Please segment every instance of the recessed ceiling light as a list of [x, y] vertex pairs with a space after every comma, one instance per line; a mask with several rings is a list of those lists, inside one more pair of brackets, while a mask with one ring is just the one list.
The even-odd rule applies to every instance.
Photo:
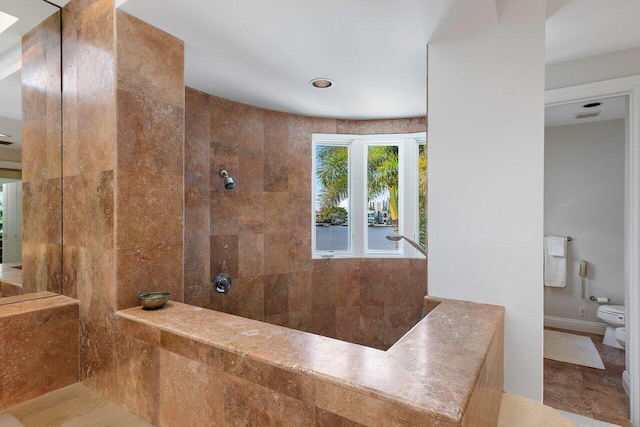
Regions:
[[10, 138], [12, 136], [7, 134], [1, 133], [0, 133], [0, 137], [6, 138]]
[[593, 108], [601, 105], [603, 103], [599, 102], [592, 102], [594, 103], [590, 103], [583, 105], [583, 108]]
[[322, 88], [322, 89], [331, 87], [335, 84], [331, 80], [324, 78], [318, 78], [311, 80], [309, 83], [313, 86], [317, 88]]

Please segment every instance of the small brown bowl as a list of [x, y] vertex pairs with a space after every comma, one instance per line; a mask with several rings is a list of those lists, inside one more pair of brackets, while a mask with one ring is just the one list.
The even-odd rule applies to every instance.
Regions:
[[162, 308], [167, 302], [169, 300], [170, 294], [165, 292], [151, 292], [153, 293], [140, 294], [139, 299], [141, 303], [143, 309], [148, 310], [154, 310]]

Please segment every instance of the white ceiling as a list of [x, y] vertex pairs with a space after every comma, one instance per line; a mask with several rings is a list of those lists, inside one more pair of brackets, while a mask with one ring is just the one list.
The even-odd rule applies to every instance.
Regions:
[[546, 42], [546, 58], [548, 64], [566, 61], [621, 50], [640, 47], [640, 0], [547, 0]]
[[1, 33], [0, 42], [0, 54], [21, 42], [22, 36], [59, 9], [41, 0], [0, 0], [0, 10], [20, 19], [5, 31]]
[[[627, 98], [626, 96], [619, 96], [617, 97], [605, 98], [601, 99], [584, 101], [568, 104], [547, 107], [545, 110], [545, 127], [549, 127], [579, 124], [625, 118]], [[600, 114], [596, 117], [580, 119], [576, 119], [576, 114], [581, 113], [587, 113], [600, 111]], [[585, 108], [583, 105], [600, 101], [600, 106], [589, 108]]]
[[[218, 96], [266, 108], [313, 116], [367, 119], [420, 116], [426, 113], [426, 46], [428, 42], [485, 28], [495, 24], [498, 19], [495, 0], [273, 0], [268, 2], [260, 0], [116, 0], [123, 10], [172, 34], [185, 41], [185, 77], [187, 85]], [[547, 61], [551, 63], [640, 46], [640, 0], [547, 0]], [[20, 36], [56, 10], [41, 0], [0, 0], [0, 10], [19, 17], [20, 21], [0, 35], [0, 69], [3, 55], [20, 41]], [[0, 80], [0, 121], [0, 133], [10, 120], [21, 117], [19, 71]], [[312, 88], [307, 81], [317, 77], [333, 78], [336, 87], [324, 90]], [[69, 0], [52, 0], [59, 5], [64, 6]]]
[[[399, 0], [373, 1], [282, 0], [265, 2], [260, 0], [213, 1], [209, 0], [118, 0], [122, 9], [185, 41], [185, 79], [188, 86], [222, 97], [267, 108], [313, 116], [351, 118], [385, 118], [419, 116], [425, 114], [426, 44], [431, 41], [484, 28], [497, 22], [496, 2], [484, 0]], [[640, 0], [547, 0], [547, 61], [552, 63], [640, 46]], [[313, 89], [307, 82], [316, 76], [334, 79], [335, 87], [324, 90]]]
[[[465, 32], [495, 24], [498, 19], [494, 0], [341, 0], [281, 0], [275, 1], [253, 0], [127, 0], [119, 8], [185, 41], [185, 79], [186, 85], [218, 96], [266, 108], [312, 116], [348, 118], [393, 118], [426, 115], [426, 45], [434, 38]], [[335, 86], [328, 89], [313, 88], [308, 82], [317, 77], [333, 79]]]

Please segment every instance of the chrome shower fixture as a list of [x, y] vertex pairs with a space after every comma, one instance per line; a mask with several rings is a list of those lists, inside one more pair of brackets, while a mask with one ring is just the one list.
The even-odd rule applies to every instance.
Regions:
[[230, 190], [234, 188], [235, 184], [233, 180], [228, 174], [229, 173], [225, 170], [221, 170], [220, 175], [220, 176], [224, 178], [224, 183], [225, 189]]
[[232, 279], [230, 275], [226, 273], [220, 273], [215, 277], [214, 282], [215, 290], [220, 293], [227, 294], [232, 286]]
[[398, 242], [402, 239], [404, 239], [421, 253], [426, 256], [427, 256], [427, 254], [424, 248], [414, 241], [402, 235], [396, 234], [391, 234], [386, 236], [387, 239], [391, 241]]

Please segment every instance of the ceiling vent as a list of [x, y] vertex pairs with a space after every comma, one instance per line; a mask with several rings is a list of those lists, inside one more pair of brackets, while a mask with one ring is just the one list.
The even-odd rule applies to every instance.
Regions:
[[576, 119], [583, 119], [596, 117], [600, 115], [601, 111], [590, 111], [592, 112], [578, 113], [575, 116]]
[[11, 145], [15, 143], [7, 141], [0, 140], [0, 145]]

